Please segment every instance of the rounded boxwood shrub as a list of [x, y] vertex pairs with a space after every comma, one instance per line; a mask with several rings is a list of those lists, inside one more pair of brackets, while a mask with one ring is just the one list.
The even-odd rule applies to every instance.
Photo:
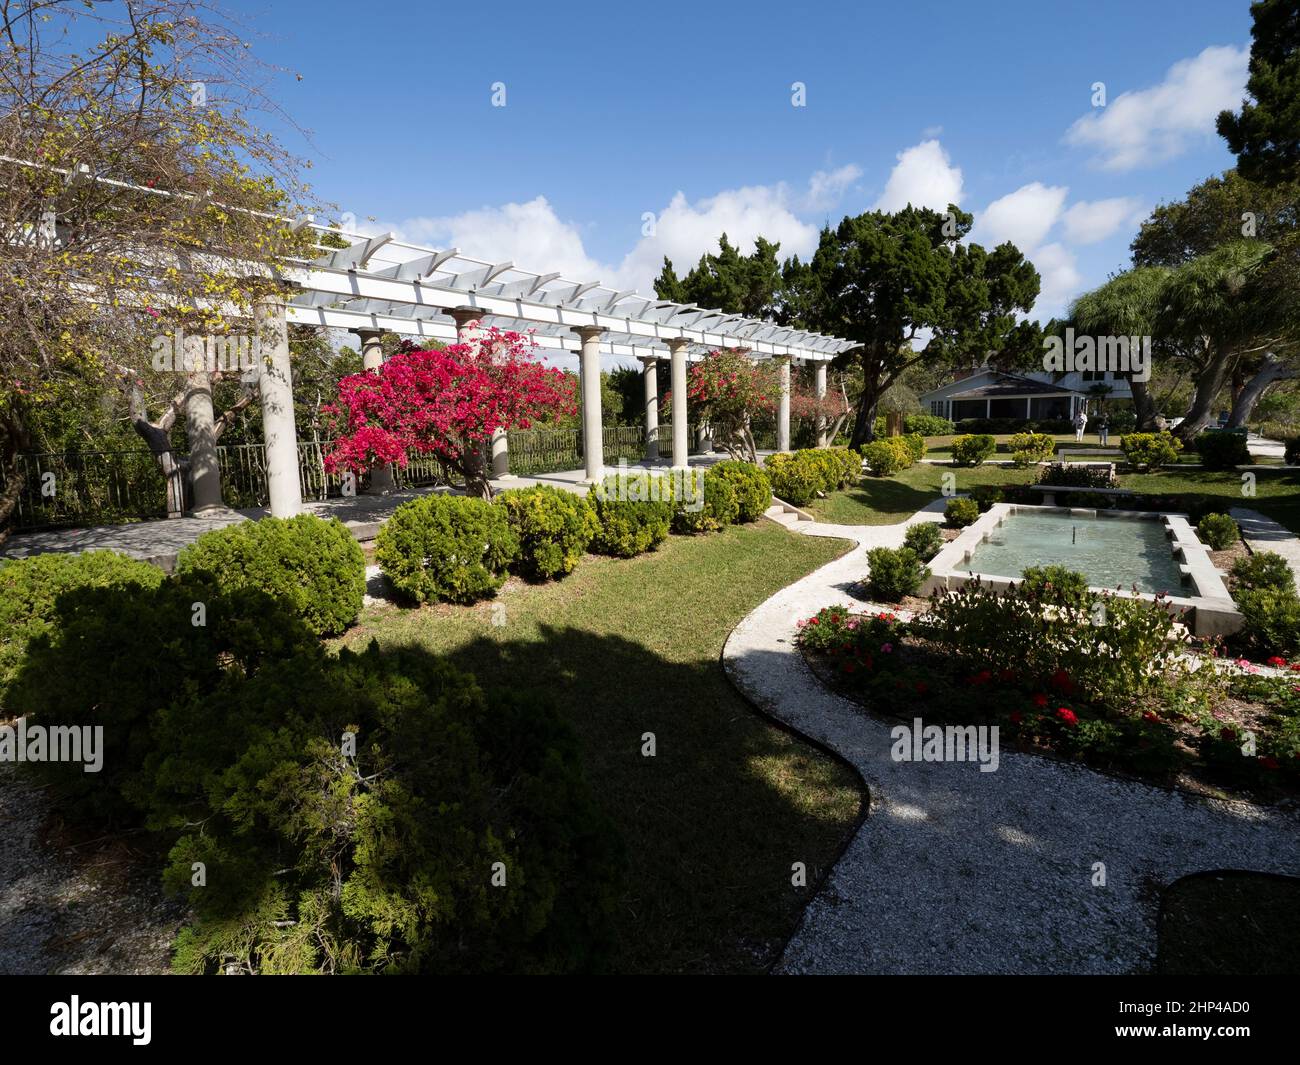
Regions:
[[1199, 434], [1194, 440], [1193, 446], [1200, 455], [1204, 468], [1214, 470], [1230, 469], [1240, 465], [1251, 465], [1253, 461], [1248, 449], [1245, 432], [1214, 431]]
[[548, 580], [564, 576], [574, 569], [587, 549], [598, 528], [595, 515], [584, 497], [550, 486], [536, 486], [503, 492], [496, 497], [496, 505], [502, 508], [520, 546], [511, 567], [530, 580]]
[[376, 540], [375, 558], [397, 592], [419, 603], [433, 599], [465, 604], [493, 594], [504, 583], [506, 569], [518, 553], [519, 541], [507, 518], [506, 510], [481, 499], [436, 493], [402, 504], [381, 528]]
[[1086, 609], [1095, 601], [1095, 595], [1090, 590], [1085, 576], [1060, 565], [1050, 565], [1039, 567], [1028, 567], [1023, 572], [1023, 579], [1019, 589], [1021, 595], [1034, 601], [1059, 606]]
[[1300, 599], [1293, 587], [1261, 585], [1257, 587], [1240, 589], [1234, 594], [1235, 601], [1244, 618], [1240, 638], [1261, 657], [1277, 655], [1290, 659], [1300, 653]]
[[919, 433], [909, 431], [896, 439], [900, 440], [907, 449], [912, 464], [919, 462], [923, 459], [926, 452], [926, 446], [924, 436]]
[[340, 521], [304, 514], [288, 519], [271, 518], [242, 522], [205, 533], [178, 554], [176, 574], [192, 583], [213, 589], [223, 595], [246, 589], [265, 593], [301, 618], [315, 635], [336, 635], [347, 629], [355, 620], [362, 606], [365, 586], [365, 561], [363, 552], [349, 530]]
[[1235, 521], [1227, 514], [1212, 513], [1204, 517], [1197, 525], [1197, 531], [1200, 538], [1214, 550], [1223, 550], [1235, 544], [1239, 538], [1239, 530]]
[[993, 505], [1004, 501], [1004, 493], [1001, 487], [994, 485], [977, 485], [970, 488], [969, 495], [977, 504], [980, 514], [988, 511]]
[[588, 497], [596, 522], [596, 531], [590, 545], [592, 551], [601, 554], [627, 558], [651, 550], [668, 537], [673, 513], [671, 479], [644, 473], [608, 475], [601, 484], [593, 485]]
[[988, 434], [966, 434], [954, 438], [951, 444], [952, 462], [958, 466], [979, 466], [994, 454], [996, 447], [995, 437]]
[[106, 550], [77, 554], [52, 553], [0, 562], [0, 709], [5, 707], [5, 694], [23, 662], [28, 646], [35, 637], [51, 634], [60, 615], [60, 599], [69, 593], [88, 588], [108, 589], [125, 592], [157, 588], [166, 579], [163, 571], [154, 565]]
[[872, 597], [887, 602], [898, 602], [908, 595], [914, 595], [929, 575], [929, 568], [923, 564], [915, 551], [906, 546], [898, 549], [882, 547], [872, 549], [867, 552], [869, 571], [867, 586]]
[[807, 504], [823, 491], [823, 471], [819, 463], [809, 458], [806, 450], [796, 453], [781, 453], [770, 455], [765, 459], [764, 468], [775, 496], [785, 502], [798, 506]]
[[868, 468], [873, 475], [880, 477], [890, 476], [907, 468], [912, 464], [911, 453], [899, 437], [894, 437], [875, 440], [862, 446], [862, 456]]
[[757, 465], [739, 461], [723, 461], [708, 468], [708, 478], [727, 480], [734, 489], [738, 508], [736, 521], [744, 523], [756, 522], [772, 504], [772, 487], [767, 475]]
[[1276, 552], [1262, 552], [1237, 559], [1232, 566], [1231, 575], [1237, 588], [1245, 590], [1270, 589], [1295, 591], [1295, 577], [1285, 558]]
[[739, 511], [739, 506], [735, 490], [731, 482], [724, 478], [714, 478], [701, 467], [680, 472], [679, 483], [674, 486], [674, 509], [672, 525], [673, 531], [684, 534], [695, 534], [716, 531], [736, 521]]
[[821, 452], [830, 456], [832, 477], [829, 489], [843, 488], [855, 483], [862, 473], [862, 456], [856, 451], [847, 447], [831, 447], [824, 449], [813, 449], [814, 453]]
[[912, 550], [924, 562], [928, 562], [943, 548], [945, 541], [937, 523], [930, 521], [919, 521], [908, 528], [904, 537], [904, 546]]
[[1120, 438], [1120, 448], [1127, 462], [1138, 471], [1152, 471], [1176, 461], [1183, 444], [1166, 430], [1158, 433], [1127, 433]]
[[948, 525], [954, 528], [960, 528], [968, 526], [977, 520], [980, 512], [979, 507], [974, 499], [956, 497], [949, 500], [945, 507], [945, 518]]

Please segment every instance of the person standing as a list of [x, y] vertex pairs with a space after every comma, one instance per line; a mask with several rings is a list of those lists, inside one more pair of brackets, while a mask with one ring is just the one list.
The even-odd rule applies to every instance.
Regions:
[[1109, 417], [1107, 412], [1101, 411], [1098, 417], [1097, 426], [1100, 445], [1104, 447], [1108, 445]]
[[1074, 419], [1074, 424], [1076, 432], [1076, 442], [1083, 442], [1088, 419], [1085, 408], [1080, 407]]

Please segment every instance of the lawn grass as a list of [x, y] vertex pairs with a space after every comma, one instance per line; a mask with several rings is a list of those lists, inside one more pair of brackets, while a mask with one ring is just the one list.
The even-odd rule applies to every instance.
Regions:
[[952, 475], [956, 493], [962, 493], [977, 485], [1029, 483], [1033, 471], [997, 466], [958, 467], [920, 463], [891, 477], [879, 478], [867, 475], [848, 488], [811, 503], [805, 508], [819, 520], [836, 524], [859, 525], [886, 525], [901, 522], [936, 499], [942, 498], [946, 475]]
[[[1099, 437], [1093, 430], [1086, 434], [1083, 442], [1076, 442], [1073, 434], [1051, 434], [1055, 444], [1054, 451], [1096, 450], [1102, 447]], [[951, 458], [951, 443], [955, 435], [926, 437], [927, 449], [925, 458], [942, 459]], [[997, 445], [997, 459], [1010, 458], [1009, 438], [1011, 434], [993, 434]], [[1192, 450], [1186, 449], [1178, 455], [1177, 462], [1181, 464], [1200, 464], [1200, 455]], [[1112, 432], [1106, 449], [1115, 451], [1116, 459], [1120, 458], [1119, 441], [1122, 434]], [[1256, 457], [1255, 462], [1260, 465], [1280, 465], [1282, 460], [1274, 457]], [[1080, 461], [1106, 461], [1106, 456], [1085, 456], [1080, 456]]]
[[[565, 580], [537, 586], [512, 580], [495, 600], [468, 607], [370, 607], [340, 643], [418, 644], [475, 674], [484, 687], [534, 692], [551, 697], [581, 736], [588, 781], [623, 833], [628, 853], [627, 889], [617, 914], [619, 941], [613, 967], [624, 972], [760, 972], [773, 961], [858, 818], [862, 797], [859, 779], [840, 762], [760, 717], [732, 688], [719, 665], [720, 648], [736, 623], [771, 594], [844, 552], [845, 542], [797, 536], [767, 521], [702, 538], [672, 537], [656, 552], [630, 561], [589, 557]], [[791, 864], [806, 862], [809, 887], [791, 887]], [[654, 732], [658, 754], [642, 756], [643, 733]]]
[[1256, 510], [1272, 518], [1293, 532], [1300, 534], [1300, 471], [1260, 471], [1254, 479], [1253, 496], [1243, 495], [1243, 473], [1236, 471], [1181, 470], [1170, 468], [1147, 474], [1122, 474], [1117, 478], [1119, 487], [1145, 494], [1177, 495], [1184, 498], [1189, 506], [1193, 502], [1202, 502], [1226, 508], [1245, 507]]
[[1295, 975], [1300, 972], [1300, 922], [1294, 917], [1300, 906], [1300, 879], [1251, 873], [1225, 872], [1193, 875], [1176, 882], [1163, 893], [1156, 968], [1163, 975]]

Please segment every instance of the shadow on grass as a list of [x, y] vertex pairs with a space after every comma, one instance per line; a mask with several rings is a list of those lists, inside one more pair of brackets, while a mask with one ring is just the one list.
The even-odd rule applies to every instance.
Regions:
[[1164, 975], [1300, 975], [1300, 878], [1233, 870], [1221, 870], [1185, 876], [1168, 886], [1162, 894], [1159, 924], [1157, 972]]

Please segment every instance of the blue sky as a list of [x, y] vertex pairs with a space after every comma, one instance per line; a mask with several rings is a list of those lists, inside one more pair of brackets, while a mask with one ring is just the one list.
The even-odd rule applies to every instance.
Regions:
[[[940, 207], [950, 196], [977, 216], [976, 240], [1014, 239], [1039, 265], [1045, 289], [1035, 316], [1047, 316], [1127, 262], [1127, 246], [1146, 211], [1234, 162], [1213, 130], [1213, 114], [1242, 97], [1250, 23], [1247, 0], [929, 3], [526, 4], [441, 5], [398, 2], [252, 5], [232, 0], [263, 59], [294, 72], [277, 79], [273, 94], [312, 138], [282, 131], [286, 146], [312, 158], [316, 193], [356, 216], [362, 229], [394, 229], [407, 238], [582, 279], [646, 289], [666, 252], [683, 272], [723, 229], [746, 246], [757, 232], [782, 241], [783, 253], [810, 251], [823, 221], [908, 200]], [[794, 82], [806, 85], [806, 107], [791, 106]], [[1107, 106], [1091, 106], [1094, 82], [1105, 84]], [[506, 107], [491, 106], [495, 82], [504, 82]], [[654, 236], [642, 235], [645, 213], [655, 215]]]

